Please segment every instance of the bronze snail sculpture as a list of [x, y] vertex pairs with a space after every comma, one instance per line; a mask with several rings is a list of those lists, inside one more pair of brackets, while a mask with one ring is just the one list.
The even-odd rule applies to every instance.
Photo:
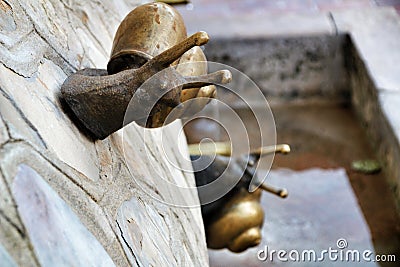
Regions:
[[[163, 125], [165, 119], [170, 111], [189, 98], [204, 97], [214, 97], [216, 88], [209, 85], [227, 83], [232, 79], [229, 71], [223, 70], [208, 74], [205, 67], [200, 64], [206, 65], [204, 54], [198, 46], [206, 44], [210, 37], [204, 32], [198, 32], [187, 38], [185, 25], [181, 16], [175, 9], [166, 4], [157, 2], [139, 6], [129, 13], [121, 23], [115, 36], [110, 60], [106, 70], [96, 69], [86, 69], [80, 70], [68, 77], [62, 86], [61, 90], [62, 96], [75, 114], [87, 129], [97, 138], [102, 139], [133, 121], [145, 127], [158, 127]], [[196, 63], [192, 71], [187, 71], [184, 65], [179, 62], [194, 62], [200, 58], [203, 62]], [[183, 106], [180, 110], [180, 116], [189, 109], [190, 105]], [[154, 80], [150, 78], [162, 71], [162, 76]], [[129, 105], [130, 110], [128, 118], [125, 114]], [[203, 106], [207, 103], [200, 100]], [[152, 82], [144, 83], [150, 79]]]
[[[262, 183], [260, 187], [251, 193], [248, 190], [252, 178], [257, 175], [255, 166], [257, 161], [264, 155], [275, 153], [281, 153], [285, 154], [290, 152], [290, 147], [286, 144], [269, 147], [262, 147], [238, 158], [232, 158], [228, 156], [229, 154], [224, 143], [215, 143], [214, 152], [218, 150], [218, 153], [207, 168], [200, 171], [195, 171], [196, 186], [200, 186], [208, 184], [219, 178], [223, 172], [227, 173], [227, 177], [236, 178], [241, 176], [239, 181], [231, 191], [227, 194], [218, 200], [202, 206], [202, 214], [204, 222], [208, 248], [217, 249], [227, 248], [233, 252], [241, 252], [250, 247], [257, 246], [261, 241], [261, 229], [264, 217], [264, 213], [260, 203], [261, 189], [274, 194], [282, 198], [286, 198], [288, 194], [286, 189], [278, 189]], [[198, 144], [193, 144], [188, 146], [190, 153], [194, 170], [199, 169], [204, 166], [202, 161], [209, 161], [207, 154], [213, 154], [212, 152], [208, 153], [206, 147], [200, 150]], [[228, 163], [233, 160], [233, 167], [229, 170], [227, 169]], [[202, 191], [199, 190], [199, 199], [203, 199]]]

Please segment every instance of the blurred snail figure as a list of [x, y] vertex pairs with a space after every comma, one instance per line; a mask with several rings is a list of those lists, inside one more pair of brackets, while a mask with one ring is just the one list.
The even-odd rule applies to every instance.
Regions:
[[[210, 203], [202, 205], [202, 214], [204, 222], [208, 248], [217, 249], [227, 248], [233, 252], [241, 252], [250, 247], [257, 246], [261, 241], [261, 229], [264, 217], [264, 213], [260, 204], [261, 188], [282, 198], [286, 198], [287, 194], [286, 189], [279, 189], [263, 184], [253, 192], [249, 192], [252, 180], [261, 181], [257, 178], [256, 167], [256, 163], [261, 156], [273, 153], [289, 153], [290, 148], [287, 144], [269, 147], [262, 147], [250, 152], [250, 154], [234, 158], [222, 155], [216, 155], [215, 158], [205, 155], [208, 151], [200, 150], [198, 145], [189, 145], [189, 149], [195, 173], [196, 184], [198, 188], [200, 202], [205, 203], [207, 196], [207, 192], [202, 191], [201, 187], [210, 183], [220, 178], [231, 180], [225, 182], [225, 184], [229, 184], [240, 179], [233, 188], [225, 195], [219, 199]], [[205, 162], [212, 162], [204, 169], [202, 168]], [[222, 149], [224, 144], [215, 144], [217, 148], [221, 145]], [[227, 152], [221, 149], [220, 152]], [[224, 182], [219, 185], [224, 186]]]
[[261, 233], [261, 229], [264, 218], [264, 213], [260, 204], [261, 190], [259, 189], [252, 193], [250, 193], [243, 187], [237, 189], [222, 207], [218, 215], [208, 224], [206, 235], [209, 248], [220, 249], [226, 247], [233, 252], [241, 252], [247, 249], [247, 248], [256, 246], [260, 243], [262, 238]]
[[[195, 98], [199, 96], [212, 97], [215, 93], [215, 88], [211, 91], [209, 85], [227, 83], [232, 79], [229, 71], [223, 70], [208, 74], [202, 65], [206, 64], [204, 55], [198, 47], [207, 43], [210, 37], [204, 32], [198, 32], [187, 38], [186, 30], [182, 17], [174, 8], [166, 4], [157, 2], [139, 6], [129, 13], [121, 23], [115, 35], [110, 60], [107, 66], [107, 70], [97, 69], [85, 69], [77, 71], [66, 79], [61, 88], [62, 96], [80, 121], [97, 138], [102, 139], [133, 121], [145, 127], [159, 127], [174, 120], [177, 116], [165, 121], [170, 111], [185, 101], [185, 91], [197, 90], [195, 94], [190, 94], [190, 98]], [[185, 70], [189, 65], [182, 62], [194, 62], [200, 58], [204, 62], [195, 64], [192, 71]], [[199, 55], [189, 60], [180, 57], [186, 53]], [[182, 105], [179, 115], [185, 113], [190, 105]]]

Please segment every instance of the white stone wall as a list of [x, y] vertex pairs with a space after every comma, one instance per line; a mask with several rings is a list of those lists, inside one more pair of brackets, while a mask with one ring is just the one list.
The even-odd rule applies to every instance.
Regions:
[[101, 141], [88, 138], [74, 123], [72, 112], [60, 100], [60, 87], [67, 76], [79, 69], [87, 67], [105, 68], [107, 63], [115, 30], [124, 16], [141, 1], [115, 0], [82, 1], [72, 0], [26, 1], [2, 0], [0, 6], [0, 262], [7, 265], [30, 266], [125, 266], [129, 265], [148, 266], [208, 266], [208, 259], [200, 207], [184, 208], [168, 205], [163, 202], [194, 206], [199, 203], [195, 189], [182, 191], [174, 187], [164, 187], [165, 181], [184, 187], [195, 186], [193, 174], [170, 167], [171, 155], [177, 165], [191, 169], [184, 135], [179, 135], [181, 122], [173, 123], [165, 129], [158, 129], [147, 132], [133, 124]]

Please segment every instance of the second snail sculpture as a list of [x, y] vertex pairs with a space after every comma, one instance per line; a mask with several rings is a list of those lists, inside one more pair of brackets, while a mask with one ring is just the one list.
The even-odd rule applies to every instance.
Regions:
[[[133, 121], [145, 127], [159, 127], [188, 112], [192, 109], [200, 109], [208, 102], [203, 100], [194, 105], [184, 105], [175, 117], [165, 120], [173, 108], [190, 99], [201, 97], [209, 98], [215, 96], [216, 91], [213, 85], [227, 83], [231, 80], [231, 73], [225, 69], [211, 74], [207, 74], [207, 65], [205, 57], [199, 46], [206, 44], [210, 37], [204, 32], [198, 32], [187, 38], [186, 29], [181, 16], [174, 8], [166, 4], [157, 2], [139, 6], [129, 13], [121, 23], [115, 36], [110, 60], [107, 66], [107, 70], [97, 69], [86, 69], [80, 70], [68, 77], [62, 86], [61, 90], [62, 96], [83, 125], [98, 139], [103, 139]], [[155, 79], [150, 79], [159, 72], [163, 73]], [[187, 63], [199, 62], [189, 68]], [[129, 115], [126, 114], [129, 107]]]
[[[224, 148], [226, 143], [218, 143], [213, 143], [213, 151], [208, 151], [203, 149], [199, 150], [199, 144], [189, 145], [189, 149], [194, 169], [202, 169], [194, 172], [198, 190], [200, 201], [207, 198], [208, 192], [204, 192], [200, 187], [211, 183], [219, 179], [227, 179], [231, 181], [236, 181], [240, 178], [239, 182], [226, 194], [219, 199], [210, 203], [203, 205], [201, 209], [206, 232], [207, 244], [209, 248], [218, 249], [227, 248], [233, 252], [241, 252], [250, 247], [257, 246], [261, 241], [261, 229], [264, 218], [264, 213], [260, 203], [261, 189], [274, 194], [282, 198], [286, 198], [288, 194], [286, 189], [278, 189], [262, 183], [254, 192], [248, 192], [252, 179], [258, 180], [256, 170], [257, 162], [261, 157], [269, 154], [280, 153], [286, 154], [290, 152], [290, 147], [285, 144], [267, 147], [262, 147], [237, 158], [226, 156], [230, 152]], [[221, 145], [220, 153], [214, 157], [206, 155], [214, 153]], [[205, 162], [212, 162], [205, 168], [203, 167]]]

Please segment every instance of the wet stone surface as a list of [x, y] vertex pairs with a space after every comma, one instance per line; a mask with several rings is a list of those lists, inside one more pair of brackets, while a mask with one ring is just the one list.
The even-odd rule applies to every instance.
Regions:
[[[387, 182], [384, 168], [380, 173], [370, 174], [360, 173], [351, 169], [351, 162], [368, 158], [377, 160], [363, 129], [349, 107], [338, 105], [288, 105], [271, 107], [276, 120], [278, 143], [290, 143], [292, 151], [289, 155], [276, 155], [272, 170], [267, 178], [266, 182], [276, 186], [288, 188], [289, 196], [285, 200], [263, 193], [262, 204], [265, 211], [265, 220], [263, 228], [263, 240], [261, 245], [240, 255], [230, 253], [224, 250], [219, 251], [209, 250], [210, 266], [310, 266], [310, 262], [303, 263], [259, 261], [256, 253], [267, 245], [271, 249], [300, 250], [313, 249], [319, 252], [330, 247], [337, 249], [336, 243], [339, 238], [346, 239], [349, 250], [358, 249], [362, 252], [367, 249], [379, 254], [392, 254], [400, 259], [400, 219], [396, 211], [394, 199]], [[238, 110], [249, 131], [250, 140], [257, 140], [257, 133], [254, 119], [248, 111]], [[323, 261], [311, 266], [343, 266], [343, 262]], [[346, 262], [345, 266], [366, 266], [364, 262], [359, 264]], [[381, 266], [398, 266], [396, 262], [388, 262]], [[371, 262], [368, 266], [380, 266]]]
[[[265, 261], [260, 261], [257, 257], [258, 251], [268, 247], [268, 251], [275, 250], [284, 250], [288, 252], [295, 249], [301, 253], [304, 249], [314, 249], [318, 258], [322, 257], [321, 252], [329, 247], [339, 250], [336, 243], [338, 239], [345, 238], [348, 244], [347, 249], [369, 250], [374, 251], [368, 226], [349, 183], [344, 169], [335, 169], [325, 170], [316, 168], [298, 172], [285, 169], [275, 170], [271, 172], [268, 179], [269, 183], [276, 185], [285, 185], [289, 192], [289, 197], [283, 200], [269, 194], [263, 194], [261, 201], [265, 211], [265, 221], [262, 229], [263, 239], [260, 245], [241, 254], [232, 255], [227, 252], [210, 251], [211, 266], [222, 266], [226, 263], [230, 266], [290, 266], [294, 265], [299, 266], [341, 266], [341, 262], [330, 261], [327, 254], [324, 261], [318, 262], [280, 262], [276, 257], [271, 259], [270, 254]], [[357, 266], [379, 266], [374, 263], [364, 263]], [[346, 267], [358, 264], [346, 263]]]

